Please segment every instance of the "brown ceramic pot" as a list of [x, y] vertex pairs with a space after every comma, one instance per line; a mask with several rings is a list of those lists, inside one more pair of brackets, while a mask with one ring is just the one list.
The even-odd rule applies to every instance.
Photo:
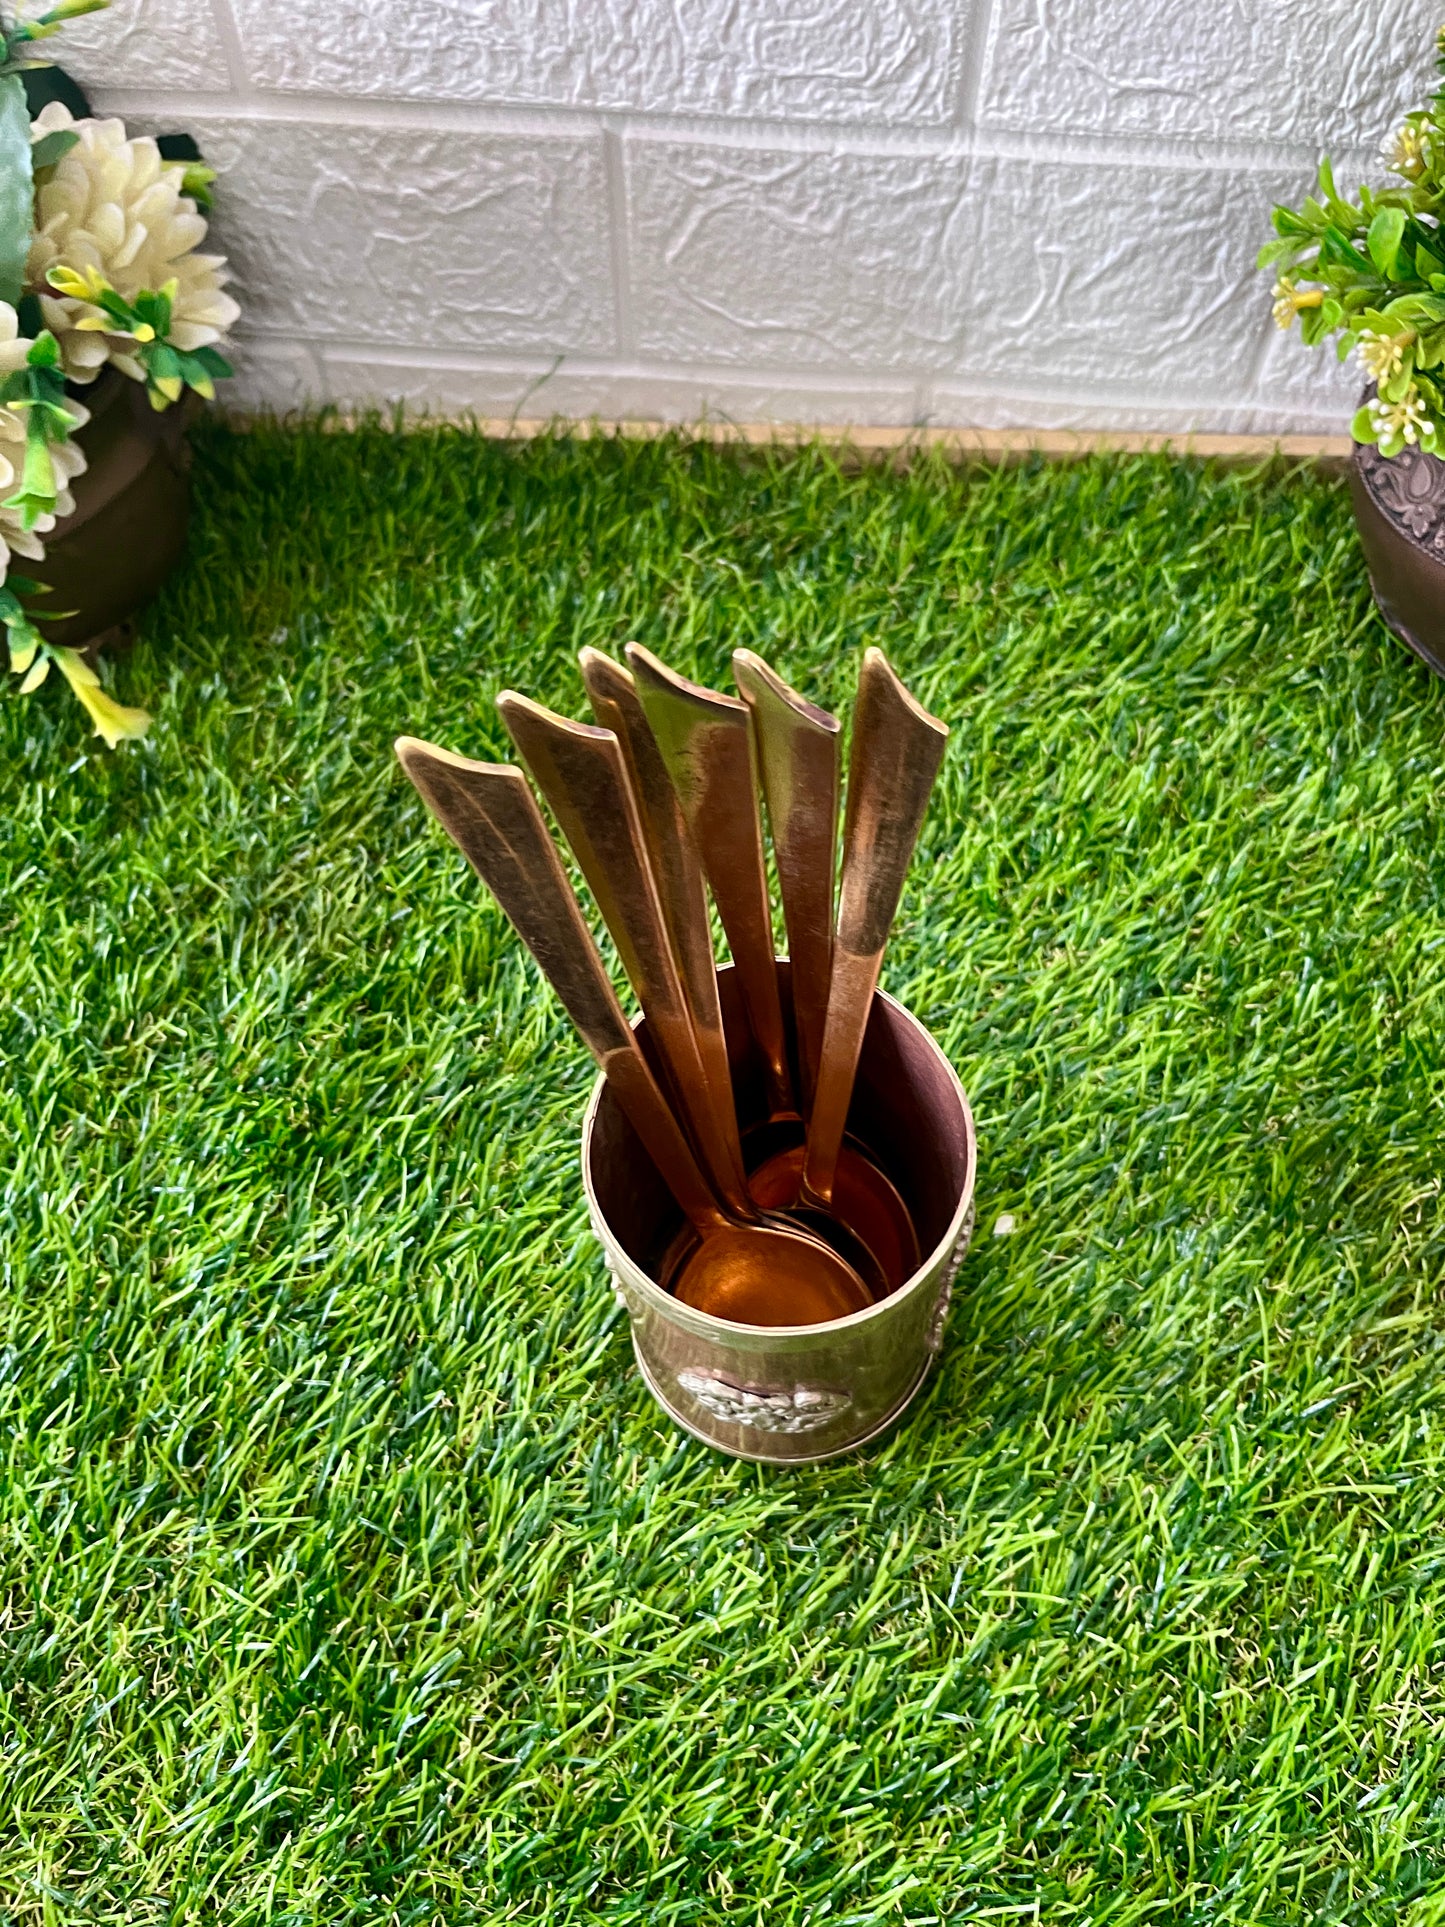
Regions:
[[[93, 385], [75, 392], [92, 417], [76, 436], [89, 465], [72, 485], [76, 508], [45, 540], [46, 556], [40, 563], [19, 559], [18, 571], [51, 585], [53, 593], [33, 605], [36, 619], [49, 640], [69, 647], [98, 647], [128, 641], [134, 615], [153, 597], [184, 551], [190, 503], [186, 428], [193, 415], [194, 396], [160, 414], [151, 408], [142, 385], [108, 369]], [[68, 613], [62, 619], [45, 620], [46, 606]]]
[[1355, 444], [1350, 471], [1354, 510], [1375, 600], [1388, 627], [1436, 674], [1445, 676], [1445, 461], [1415, 448], [1406, 448], [1392, 458], [1383, 458], [1374, 446]]

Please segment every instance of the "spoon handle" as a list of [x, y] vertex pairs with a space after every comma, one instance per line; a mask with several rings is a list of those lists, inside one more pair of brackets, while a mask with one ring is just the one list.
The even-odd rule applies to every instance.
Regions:
[[795, 1111], [778, 984], [759, 818], [756, 755], [748, 709], [744, 703], [681, 678], [639, 644], [628, 644], [626, 652], [640, 698], [703, 865], [728, 940], [750, 1026], [764, 1060], [769, 1107], [773, 1113]]
[[597, 723], [613, 732], [619, 739], [672, 952], [693, 1026], [709, 1103], [716, 1116], [728, 1165], [743, 1186], [743, 1165], [702, 869], [676, 795], [629, 670], [590, 646], [581, 650], [578, 662]]
[[861, 667], [849, 769], [839, 914], [820, 1073], [809, 1126], [803, 1190], [824, 1203], [830, 1203], [856, 1072], [884, 952], [948, 734], [947, 726], [927, 713], [908, 692], [879, 649], [868, 648]]
[[715, 1106], [663, 917], [621, 746], [614, 732], [562, 717], [511, 690], [498, 696], [499, 709], [528, 770], [552, 810], [594, 896], [644, 1012], [675, 1107], [717, 1196], [736, 1220], [755, 1223], [757, 1214], [748, 1197], [733, 1106]]
[[805, 1109], [810, 1111], [820, 1066], [831, 979], [840, 782], [840, 723], [833, 715], [805, 700], [752, 651], [740, 648], [733, 655], [734, 677], [752, 716], [763, 793], [769, 816], [791, 967], [791, 981]]
[[700, 1232], [727, 1223], [649, 1067], [618, 1001], [525, 776], [515, 766], [482, 764], [409, 737], [400, 737], [394, 746], [402, 767], [438, 821], [494, 895], [553, 988], [677, 1203]]

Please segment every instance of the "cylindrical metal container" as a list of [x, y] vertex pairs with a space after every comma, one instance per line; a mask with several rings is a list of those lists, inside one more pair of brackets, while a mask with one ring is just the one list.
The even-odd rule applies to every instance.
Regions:
[[[603, 1247], [618, 1297], [628, 1312], [638, 1365], [657, 1401], [688, 1432], [734, 1457], [776, 1463], [818, 1462], [860, 1446], [892, 1423], [917, 1392], [940, 1345], [954, 1278], [972, 1233], [977, 1140], [967, 1098], [952, 1068], [925, 1029], [895, 1000], [878, 991], [872, 1009], [849, 1119], [849, 1132], [891, 1178], [913, 1215], [924, 1261], [904, 1285], [864, 1311], [821, 1326], [765, 1327], [729, 1323], [683, 1305], [655, 1282], [660, 1261], [682, 1225], [680, 1213], [604, 1081], [599, 1077], [583, 1123], [582, 1166], [592, 1225]], [[764, 1116], [763, 1080], [729, 968], [719, 976], [739, 1113], [744, 1129]], [[785, 1013], [790, 1015], [786, 962], [779, 964]]]

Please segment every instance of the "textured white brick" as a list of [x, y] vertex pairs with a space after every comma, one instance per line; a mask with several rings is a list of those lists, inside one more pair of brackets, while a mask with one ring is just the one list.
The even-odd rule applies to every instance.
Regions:
[[107, 11], [66, 24], [62, 38], [48, 45], [93, 98], [95, 106], [103, 108], [107, 88], [225, 90], [231, 81], [210, 0], [118, 0]]
[[633, 303], [640, 351], [669, 358], [994, 375], [1014, 385], [1075, 379], [1157, 387], [1165, 380], [1238, 391], [1258, 350], [1262, 285], [1253, 268], [1271, 200], [1290, 183], [1252, 174], [989, 159], [784, 153], [641, 141], [629, 147]]
[[1269, 282], [1254, 267], [1259, 246], [1271, 236], [1269, 209], [1291, 184], [1287, 177], [1194, 170], [997, 162], [979, 169], [976, 193], [991, 212], [976, 270], [993, 306], [981, 332], [966, 344], [969, 370], [1014, 379], [1112, 381], [1157, 391], [1164, 382], [1230, 396], [1246, 386], [1267, 323]]
[[1153, 0], [1142, 9], [1137, 0], [998, 0], [990, 31], [980, 106], [983, 125], [1035, 133], [1062, 132], [1300, 142], [1327, 148], [1365, 141], [1375, 146], [1402, 106], [1414, 104], [1430, 88], [1433, 36], [1440, 19], [1438, 0], [1319, 0], [1311, 6], [1288, 0]]
[[781, 365], [794, 368], [868, 366], [898, 369], [948, 366], [971, 304], [959, 270], [976, 245], [978, 219], [967, 192], [968, 164], [933, 158], [743, 149], [643, 140], [627, 144], [633, 305], [640, 349], [672, 358]]
[[470, 412], [481, 418], [557, 418], [673, 422], [715, 421], [909, 425], [917, 417], [914, 386], [873, 382], [856, 388], [841, 384], [721, 378], [701, 371], [560, 367], [555, 371], [470, 365], [428, 366], [334, 349], [325, 351], [328, 396], [346, 406], [384, 406], [401, 401], [412, 411], [448, 415]]
[[249, 327], [305, 336], [484, 350], [609, 351], [614, 333], [601, 142], [595, 137], [470, 134], [242, 121], [192, 115], [189, 122], [210, 160], [221, 169], [214, 239], [232, 257]]
[[1101, 394], [1068, 398], [1027, 394], [981, 393], [960, 385], [937, 384], [928, 417], [930, 425], [1005, 430], [1065, 430], [1127, 433], [1291, 435], [1298, 434], [1342, 435], [1348, 426], [1336, 411], [1324, 409], [1313, 412], [1300, 407], [1273, 408], [1255, 403], [1192, 402], [1172, 396], [1152, 398]]
[[1258, 397], [1270, 406], [1302, 414], [1311, 412], [1331, 416], [1338, 432], [1345, 432], [1359, 402], [1364, 377], [1354, 360], [1340, 364], [1333, 340], [1308, 349], [1301, 341], [1297, 326], [1286, 335], [1270, 324], [1262, 355], [1258, 381]]
[[643, 0], [418, 0], [403, 10], [362, 0], [234, 0], [248, 66], [257, 83], [278, 90], [411, 99], [473, 100], [651, 111], [935, 124], [948, 120], [957, 89], [958, 44], [973, 0]]
[[309, 345], [292, 342], [247, 338], [232, 340], [226, 353], [234, 368], [234, 378], [218, 384], [217, 397], [223, 408], [246, 412], [266, 410], [281, 414], [313, 406], [325, 399], [324, 384], [319, 357]]

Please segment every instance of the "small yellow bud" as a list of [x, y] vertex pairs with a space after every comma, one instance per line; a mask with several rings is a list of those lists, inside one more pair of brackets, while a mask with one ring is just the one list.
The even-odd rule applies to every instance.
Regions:
[[55, 658], [74, 692], [90, 715], [95, 727], [95, 733], [103, 737], [109, 747], [115, 748], [120, 740], [142, 737], [149, 728], [152, 719], [146, 711], [117, 704], [101, 686], [98, 675], [76, 650], [64, 648], [55, 650]]
[[1297, 312], [1322, 305], [1324, 297], [1323, 290], [1317, 289], [1300, 290], [1287, 280], [1279, 279], [1275, 285], [1272, 312], [1276, 324], [1284, 331], [1288, 331]]
[[48, 271], [47, 281], [58, 293], [71, 298], [93, 301], [100, 295], [110, 291], [110, 284], [99, 271], [91, 268], [77, 270], [63, 264], [57, 264]]

